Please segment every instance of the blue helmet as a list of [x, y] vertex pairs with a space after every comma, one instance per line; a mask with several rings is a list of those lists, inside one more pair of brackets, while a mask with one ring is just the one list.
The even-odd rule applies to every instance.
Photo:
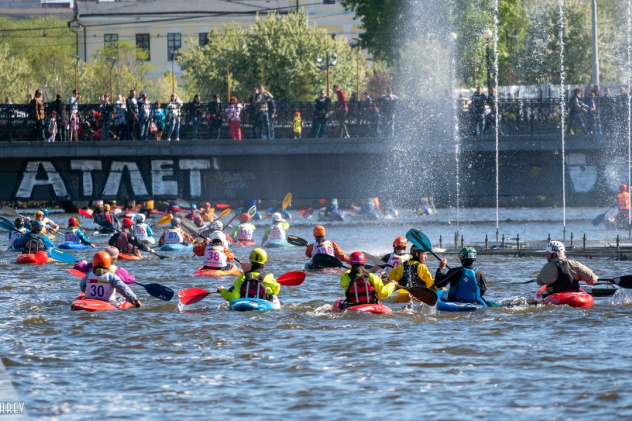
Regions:
[[191, 207], [191, 209], [197, 209], [197, 205], [196, 204], [192, 204]]
[[43, 212], [45, 217], [47, 217], [49, 214], [49, 212], [47, 208], [43, 208], [42, 211]]

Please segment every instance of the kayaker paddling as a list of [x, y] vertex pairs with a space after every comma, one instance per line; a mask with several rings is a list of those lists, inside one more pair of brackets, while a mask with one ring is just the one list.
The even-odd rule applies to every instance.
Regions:
[[141, 307], [142, 305], [132, 290], [116, 275], [110, 272], [111, 262], [110, 255], [104, 251], [99, 251], [92, 258], [93, 270], [83, 278], [80, 283], [80, 290], [85, 293], [85, 299], [93, 299], [108, 302], [114, 305], [118, 305], [122, 304], [117, 297], [117, 292], [136, 307]]
[[396, 287], [397, 283], [393, 280], [384, 285], [381, 279], [376, 275], [367, 271], [364, 267], [366, 259], [363, 253], [357, 251], [352, 253], [349, 257], [351, 268], [340, 275], [340, 284], [345, 292], [345, 299], [340, 305], [341, 309], [363, 304], [380, 304], [380, 300], [384, 300], [390, 297]]
[[326, 232], [324, 227], [318, 224], [313, 231], [313, 235], [315, 239], [314, 243], [307, 246], [305, 253], [306, 257], [311, 258], [320, 253], [334, 256], [343, 262], [350, 263], [349, 258], [335, 242], [325, 239]]
[[441, 259], [440, 263], [435, 275], [435, 287], [440, 288], [449, 286], [447, 301], [467, 303], [474, 303], [480, 300], [486, 291], [485, 275], [483, 271], [474, 267], [474, 263], [477, 259], [477, 251], [472, 247], [465, 247], [460, 250], [459, 255], [461, 266], [452, 268], [446, 273], [447, 259]]
[[253, 239], [253, 233], [256, 228], [250, 221], [250, 216], [246, 213], [241, 213], [239, 216], [240, 223], [234, 229], [231, 235], [234, 243], [244, 243], [244, 245], [256, 245]]
[[277, 212], [273, 214], [272, 221], [272, 225], [265, 229], [261, 244], [263, 246], [268, 240], [273, 241], [286, 241], [286, 232], [289, 228], [289, 223], [282, 217], [281, 213]]
[[171, 221], [171, 228], [165, 231], [160, 238], [159, 243], [160, 246], [163, 246], [167, 244], [181, 244], [187, 246], [191, 244], [195, 241], [193, 237], [189, 234], [187, 232], [183, 231], [181, 226], [182, 222], [181, 218], [175, 216]]
[[46, 232], [43, 223], [40, 221], [36, 220], [31, 222], [31, 231], [27, 231], [14, 242], [14, 248], [19, 249], [23, 249], [23, 254], [34, 254], [40, 251], [48, 251], [54, 248], [54, 244], [52, 242], [45, 234]]
[[234, 260], [234, 255], [228, 248], [223, 245], [222, 240], [217, 233], [212, 233], [210, 237], [203, 242], [198, 244], [194, 247], [193, 252], [195, 255], [204, 257], [204, 265], [199, 269], [204, 270], [229, 270], [231, 267]]
[[594, 285], [599, 279], [590, 268], [574, 260], [567, 259], [565, 255], [565, 248], [564, 244], [558, 241], [552, 241], [547, 244], [546, 255], [547, 263], [543, 266], [536, 279], [537, 284], [542, 286], [547, 285], [546, 290], [547, 294], [566, 292], [576, 292], [580, 291], [579, 281], [583, 281], [590, 285]]
[[408, 244], [406, 238], [402, 237], [397, 237], [393, 242], [393, 252], [385, 255], [381, 259], [385, 264], [384, 266], [378, 265], [374, 266], [370, 271], [371, 273], [375, 273], [379, 271], [383, 268], [384, 271], [381, 276], [382, 278], [387, 279], [393, 268], [398, 266], [411, 258], [411, 256], [405, 252]]
[[125, 218], [122, 222], [122, 230], [111, 237], [108, 242], [110, 246], [114, 246], [121, 253], [129, 255], [140, 256], [139, 249], [151, 253], [155, 252], [151, 248], [144, 243], [138, 240], [136, 236], [131, 233], [135, 222], [129, 218]]
[[[109, 269], [111, 273], [116, 275], [126, 284], [133, 284], [136, 278], [126, 270], [122, 268], [115, 265], [114, 263], [116, 263], [118, 258], [119, 252], [115, 247], [109, 246], [102, 250], [107, 253], [110, 257], [111, 261]], [[76, 263], [73, 269], [75, 269], [87, 274], [92, 271], [93, 267], [93, 263], [83, 260]]]
[[233, 287], [226, 289], [222, 286], [218, 287], [218, 291], [226, 301], [232, 301], [241, 298], [255, 298], [273, 302], [274, 297], [280, 292], [281, 285], [276, 282], [273, 274], [264, 272], [264, 266], [267, 260], [267, 255], [266, 251], [260, 248], [254, 248], [250, 254], [249, 259], [251, 263], [251, 269], [245, 272], [235, 279]]
[[434, 287], [434, 280], [431, 273], [425, 264], [424, 264], [427, 258], [427, 252], [414, 245], [410, 248], [410, 259], [394, 268], [390, 273], [388, 279], [396, 281], [401, 285], [407, 288], [418, 286], [430, 288]]
[[91, 246], [93, 248], [95, 247], [90, 241], [82, 230], [78, 226], [78, 220], [74, 217], [70, 217], [68, 221], [68, 227], [64, 234], [65, 241], [68, 242], [78, 244], [83, 244]]

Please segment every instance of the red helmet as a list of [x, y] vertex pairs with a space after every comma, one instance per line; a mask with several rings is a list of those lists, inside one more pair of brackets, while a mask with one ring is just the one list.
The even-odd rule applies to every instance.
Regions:
[[207, 201], [204, 205], [205, 210], [208, 211], [211, 209], [211, 204], [208, 202]]
[[407, 247], [407, 242], [406, 238], [402, 237], [398, 237], [394, 240], [393, 245], [394, 248], [401, 247]]
[[622, 192], [628, 191], [628, 186], [625, 184], [621, 184], [619, 188], [619, 191]]
[[366, 259], [363, 253], [357, 251], [350, 254], [350, 263], [353, 265], [363, 265], [366, 263]]
[[94, 268], [98, 267], [102, 267], [108, 269], [110, 268], [111, 264], [111, 258], [109, 254], [107, 252], [103, 251], [99, 251], [94, 255], [92, 259], [92, 263]]
[[73, 227], [78, 225], [78, 220], [74, 217], [70, 217], [68, 221], [68, 225], [69, 227], [73, 226]]
[[133, 227], [134, 225], [134, 221], [132, 219], [128, 218], [124, 218], [122, 222], [122, 226], [125, 227]]
[[240, 221], [240, 222], [245, 223], [249, 221], [250, 220], [250, 216], [246, 213], [241, 213], [239, 217]]

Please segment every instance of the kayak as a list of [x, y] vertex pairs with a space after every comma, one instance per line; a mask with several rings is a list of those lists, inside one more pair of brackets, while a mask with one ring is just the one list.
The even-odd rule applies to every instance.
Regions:
[[337, 268], [324, 267], [322, 268], [314, 268], [311, 263], [311, 261], [305, 264], [305, 271], [315, 273], [334, 274], [338, 274], [342, 273], [346, 271], [346, 269], [341, 267]]
[[83, 249], [92, 248], [91, 245], [81, 243], [69, 242], [63, 242], [56, 246], [60, 249], [71, 250], [79, 250]]
[[143, 239], [140, 241], [146, 244], [153, 245], [157, 242], [156, 241], [155, 238], [151, 237], [148, 237]]
[[131, 303], [125, 301], [120, 305], [117, 306], [105, 301], [93, 299], [85, 299], [85, 293], [80, 293], [80, 295], [72, 302], [71, 307], [71, 311], [76, 311], [81, 310], [91, 312], [133, 308], [135, 306]]
[[362, 304], [343, 308], [344, 299], [337, 299], [332, 306], [332, 312], [355, 311], [378, 314], [384, 314], [393, 313], [391, 308], [381, 304]]
[[556, 293], [543, 297], [543, 293], [546, 291], [546, 286], [542, 286], [536, 294], [535, 301], [542, 304], [567, 305], [574, 307], [588, 308], [592, 306], [594, 302], [594, 297], [582, 289], [578, 292], [568, 292]]
[[392, 302], [397, 303], [408, 303], [410, 300], [410, 296], [408, 292], [404, 289], [397, 289], [389, 298]]
[[274, 239], [266, 242], [263, 246], [265, 248], [274, 248], [287, 247], [292, 246], [286, 240], [282, 239]]
[[233, 244], [233, 245], [238, 246], [243, 246], [241, 247], [250, 246], [256, 246], [257, 244], [255, 240], [236, 240]]
[[195, 271], [192, 276], [204, 276], [219, 277], [224, 276], [241, 275], [241, 269], [237, 265], [233, 263], [229, 270], [224, 270], [202, 269], [203, 265]]
[[176, 251], [181, 252], [192, 251], [194, 247], [192, 244], [187, 245], [179, 244], [166, 244], [161, 247], [160, 248], [161, 251]]
[[[17, 256], [16, 261], [17, 264], [37, 264], [35, 254], [28, 254], [22, 253]], [[45, 263], [50, 263], [54, 261], [55, 260], [49, 257], [46, 253], [47, 259]]]
[[280, 309], [280, 303], [277, 296], [273, 296], [273, 301], [269, 301], [255, 298], [242, 298], [230, 301], [229, 304], [229, 309], [235, 311], [249, 311], [256, 310], [265, 311], [276, 310]]
[[95, 237], [111, 237], [113, 234], [113, 232], [111, 233], [102, 232], [98, 231], [96, 231], [90, 236]]
[[119, 253], [118, 255], [118, 259], [123, 260], [141, 260], [141, 256], [134, 255], [122, 253]]
[[482, 308], [488, 307], [487, 304], [479, 302], [473, 303], [468, 303], [448, 301], [448, 292], [445, 288], [436, 292], [438, 298], [436, 306], [438, 311], [454, 312], [473, 311]]
[[156, 215], [165, 216], [169, 214], [166, 212], [159, 211], [155, 209], [152, 209], [148, 211], [148, 217], [153, 217], [151, 216]]
[[318, 214], [318, 220], [321, 221], [344, 221], [345, 219], [344, 214], [340, 211], [336, 210], [328, 213], [323, 209], [321, 209]]

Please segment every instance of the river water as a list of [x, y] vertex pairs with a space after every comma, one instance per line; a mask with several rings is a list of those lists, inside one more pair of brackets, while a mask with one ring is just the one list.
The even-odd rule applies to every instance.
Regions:
[[[465, 314], [442, 313], [423, 305], [389, 304], [395, 312], [388, 315], [330, 313], [330, 303], [343, 295], [337, 275], [309, 274], [301, 287], [283, 287], [279, 296], [283, 304], [281, 311], [262, 313], [231, 313], [219, 295], [210, 295], [190, 311], [178, 312], [175, 300], [168, 304], [148, 296], [141, 287], [134, 288], [146, 307], [141, 309], [97, 313], [71, 312], [68, 307], [77, 294], [79, 280], [63, 270], [71, 266], [59, 263], [36, 266], [14, 264], [15, 254], [4, 252], [0, 258], [0, 355], [31, 418], [51, 420], [123, 419], [182, 420], [269, 419], [279, 418], [309, 420], [332, 418], [380, 419], [391, 416], [404, 420], [428, 417], [435, 419], [608, 419], [632, 417], [631, 379], [632, 361], [630, 332], [632, 309], [624, 293], [597, 299], [592, 309], [546, 306], [523, 306], [489, 309]], [[377, 255], [388, 252], [393, 239], [413, 227], [421, 229], [436, 243], [440, 235], [453, 240], [455, 228], [450, 210], [440, 210], [437, 216], [422, 218], [405, 211], [400, 219], [378, 222], [347, 222], [326, 224], [328, 238], [339, 243], [347, 253], [360, 249]], [[533, 297], [537, 286], [518, 282], [534, 278], [546, 259], [542, 256], [527, 258], [480, 256], [478, 266], [487, 273], [489, 299], [499, 301]], [[186, 252], [166, 261], [155, 258], [121, 264], [142, 282], [160, 282], [177, 291], [191, 286], [209, 289], [232, 284], [232, 279], [196, 278], [189, 276], [201, 262]], [[560, 209], [502, 210], [500, 233], [531, 241], [562, 237]], [[472, 242], [495, 237], [495, 209], [462, 210], [461, 234]], [[617, 235], [589, 223], [602, 209], [568, 209], [566, 230], [603, 244]], [[267, 271], [277, 274], [300, 269], [306, 260], [302, 248], [270, 250]], [[600, 277], [632, 273], [629, 263], [608, 258], [584, 260]], [[310, 239], [315, 221], [294, 221], [289, 233]], [[235, 249], [236, 257], [246, 260], [250, 249]], [[430, 257], [427, 264], [434, 273], [438, 262]], [[91, 252], [76, 252], [77, 257], [90, 258]], [[264, 222], [254, 235], [261, 239]], [[448, 263], [458, 265], [452, 254]]]

